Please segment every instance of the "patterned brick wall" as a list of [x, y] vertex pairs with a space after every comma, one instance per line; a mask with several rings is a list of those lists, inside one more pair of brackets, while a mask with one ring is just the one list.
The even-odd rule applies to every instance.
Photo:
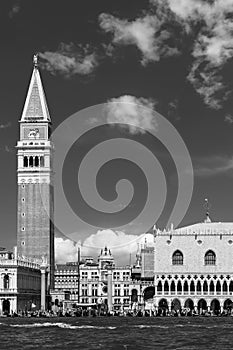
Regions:
[[50, 284], [53, 285], [54, 253], [54, 239], [53, 216], [53, 187], [46, 183], [41, 184], [37, 183], [18, 184], [18, 211], [17, 240], [18, 254], [29, 257], [41, 259], [44, 256], [47, 260], [50, 267]]

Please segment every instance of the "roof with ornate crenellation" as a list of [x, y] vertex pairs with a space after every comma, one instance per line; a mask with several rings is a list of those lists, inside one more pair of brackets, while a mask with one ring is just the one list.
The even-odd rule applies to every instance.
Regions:
[[183, 227], [176, 229], [161, 230], [157, 229], [156, 234], [156, 236], [171, 235], [175, 236], [178, 235], [182, 236], [182, 235], [186, 236], [187, 235], [233, 235], [233, 222], [217, 222], [205, 221], [207, 222], [202, 222]]

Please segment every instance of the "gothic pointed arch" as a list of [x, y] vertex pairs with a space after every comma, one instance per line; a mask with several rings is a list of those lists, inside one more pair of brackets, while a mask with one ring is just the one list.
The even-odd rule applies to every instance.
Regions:
[[191, 280], [190, 285], [190, 291], [192, 294], [195, 293], [195, 284], [193, 280]]
[[167, 280], [165, 280], [164, 285], [164, 292], [168, 293], [169, 291], [169, 285]]
[[175, 284], [174, 280], [172, 280], [171, 285], [170, 289], [171, 287], [171, 293], [175, 293]]

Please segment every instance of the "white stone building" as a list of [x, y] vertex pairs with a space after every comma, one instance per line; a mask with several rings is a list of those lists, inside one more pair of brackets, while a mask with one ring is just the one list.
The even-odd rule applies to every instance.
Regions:
[[[126, 308], [130, 308], [130, 291], [131, 271], [130, 267], [116, 267], [114, 259], [109, 249], [104, 248], [98, 257], [98, 262], [94, 262], [93, 257], [82, 257], [79, 268], [78, 267], [78, 263], [69, 263], [62, 265], [56, 265], [54, 278], [55, 286], [54, 290], [51, 291], [52, 300], [55, 305], [65, 304], [67, 308], [71, 308], [73, 304], [85, 307], [100, 304], [112, 304], [114, 309]], [[111, 300], [108, 300], [109, 296], [108, 290], [111, 289]], [[80, 275], [80, 282], [79, 279], [79, 273]]]
[[207, 215], [207, 220], [203, 223], [199, 223], [178, 229], [165, 231], [156, 230], [155, 238], [154, 281], [154, 295], [153, 302], [155, 308], [160, 310], [171, 309], [177, 310], [181, 308], [194, 309], [199, 312], [206, 310], [216, 313], [225, 309], [231, 310], [233, 299], [233, 223], [223, 223], [211, 222]]
[[14, 312], [38, 310], [41, 306], [41, 276], [40, 265], [31, 259], [19, 257], [11, 252], [1, 248], [0, 253], [0, 315], [5, 314], [10, 314]]

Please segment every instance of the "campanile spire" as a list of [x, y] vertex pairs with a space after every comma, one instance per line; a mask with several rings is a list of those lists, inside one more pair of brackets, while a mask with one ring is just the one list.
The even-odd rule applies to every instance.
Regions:
[[33, 55], [33, 70], [28, 90], [23, 110], [20, 122], [40, 122], [44, 121], [49, 123], [51, 120], [47, 104], [46, 98], [41, 79], [39, 69], [38, 54]]

